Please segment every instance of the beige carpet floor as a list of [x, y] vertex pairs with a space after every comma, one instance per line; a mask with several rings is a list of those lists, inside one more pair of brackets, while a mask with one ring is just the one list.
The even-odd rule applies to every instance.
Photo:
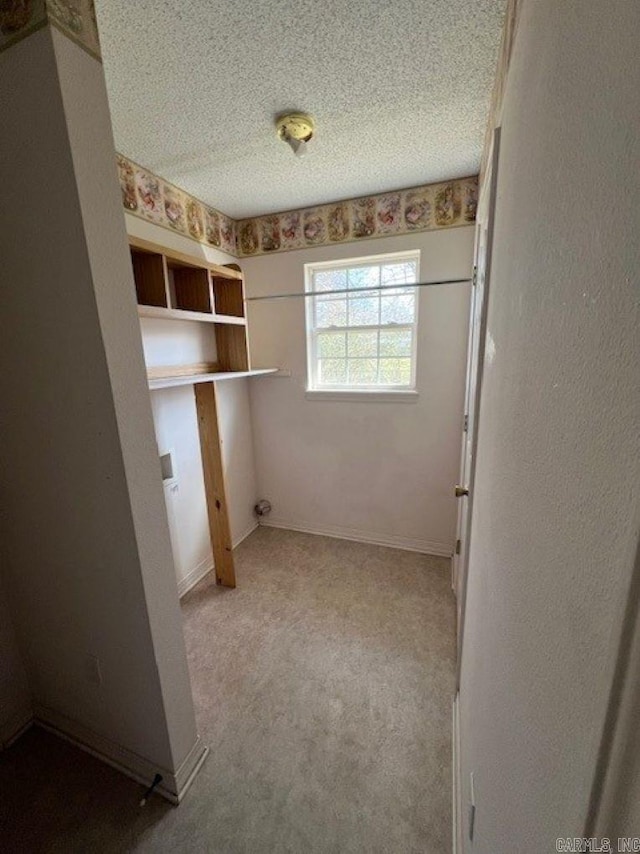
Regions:
[[450, 589], [449, 561], [408, 552], [261, 527], [236, 550], [238, 589], [225, 591], [206, 578], [183, 599], [185, 633], [199, 729], [212, 751], [181, 807], [175, 809], [156, 796], [142, 811], [138, 806], [141, 787], [57, 738], [34, 728], [0, 757], [0, 850], [7, 852], [159, 852], [352, 854], [448, 854], [451, 850], [451, 703], [454, 686], [454, 605]]

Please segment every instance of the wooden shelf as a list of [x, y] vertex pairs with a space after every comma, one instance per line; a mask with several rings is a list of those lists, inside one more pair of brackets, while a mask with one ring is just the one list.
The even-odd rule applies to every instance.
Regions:
[[[218, 417], [217, 382], [276, 373], [277, 369], [250, 370], [250, 365], [243, 276], [240, 270], [211, 263], [199, 252], [189, 255], [138, 238], [130, 238], [131, 261], [140, 319], [174, 321], [166, 325], [150, 322], [140, 324], [147, 363], [147, 380], [150, 391], [180, 386], [191, 386], [195, 398], [209, 527], [217, 583], [233, 589], [236, 584]], [[192, 322], [184, 328], [174, 322], [179, 320]], [[171, 356], [179, 364], [165, 364]], [[154, 367], [153, 362], [166, 362]], [[193, 322], [210, 326], [194, 326]]]
[[246, 326], [247, 323], [246, 318], [236, 316], [220, 314], [214, 314], [175, 308], [167, 308], [159, 306], [147, 305], [138, 304], [138, 313], [140, 317], [144, 317], [171, 320], [181, 320], [220, 324], [225, 325]]
[[[212, 322], [223, 323], [227, 317], [230, 323], [242, 321], [245, 315], [243, 276], [240, 271], [211, 263], [197, 256], [190, 256], [144, 241], [131, 238], [129, 243], [138, 304], [146, 309], [159, 308], [177, 314], [167, 313], [163, 315], [166, 319], [200, 319], [221, 318]], [[143, 316], [160, 316], [148, 313]]]
[[141, 240], [130, 239], [130, 249], [140, 317], [177, 321], [182, 320], [212, 324], [219, 369], [224, 372], [244, 372], [250, 369], [243, 279], [241, 271], [210, 263], [197, 255], [192, 256]]
[[130, 236], [129, 239], [129, 244], [132, 250], [138, 250], [145, 253], [160, 254], [165, 256], [170, 263], [175, 262], [176, 265], [208, 269], [213, 275], [222, 277], [222, 278], [242, 281], [242, 273], [237, 270], [207, 261], [204, 257], [191, 256], [148, 241]]
[[172, 377], [165, 377], [149, 380], [149, 389], [154, 390], [178, 386], [191, 385], [206, 382], [213, 382], [272, 374], [278, 372], [277, 368], [261, 369], [242, 371], [224, 371], [193, 375], [184, 375]]

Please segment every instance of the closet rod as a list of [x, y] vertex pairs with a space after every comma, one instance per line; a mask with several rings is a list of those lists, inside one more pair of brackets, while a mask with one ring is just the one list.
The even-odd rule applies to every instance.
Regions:
[[244, 298], [246, 302], [252, 301], [277, 300], [292, 298], [307, 298], [313, 296], [325, 296], [339, 294], [352, 294], [388, 290], [392, 291], [402, 288], [411, 287], [415, 288], [436, 285], [441, 285], [457, 283], [468, 283], [472, 282], [472, 278], [463, 278], [461, 279], [453, 279], [404, 284], [375, 286], [362, 288], [346, 289], [339, 289], [318, 292], [312, 291], [248, 297]]

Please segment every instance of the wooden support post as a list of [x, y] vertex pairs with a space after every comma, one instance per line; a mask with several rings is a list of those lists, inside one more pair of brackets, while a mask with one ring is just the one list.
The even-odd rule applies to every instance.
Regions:
[[220, 438], [218, 423], [215, 383], [206, 382], [194, 384], [199, 433], [211, 540], [215, 566], [216, 582], [226, 587], [236, 588], [234, 564], [225, 490]]

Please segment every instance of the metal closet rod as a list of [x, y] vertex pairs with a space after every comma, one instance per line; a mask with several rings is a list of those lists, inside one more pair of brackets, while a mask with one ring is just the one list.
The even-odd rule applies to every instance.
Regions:
[[338, 289], [327, 291], [311, 291], [247, 297], [245, 301], [279, 300], [293, 298], [307, 298], [313, 296], [325, 296], [337, 294], [352, 294], [369, 292], [373, 291], [396, 290], [401, 288], [412, 287], [412, 288], [459, 283], [468, 283], [472, 282], [472, 278], [462, 278], [460, 279], [452, 279], [414, 283], [408, 283], [404, 284], [375, 286], [355, 289]]

